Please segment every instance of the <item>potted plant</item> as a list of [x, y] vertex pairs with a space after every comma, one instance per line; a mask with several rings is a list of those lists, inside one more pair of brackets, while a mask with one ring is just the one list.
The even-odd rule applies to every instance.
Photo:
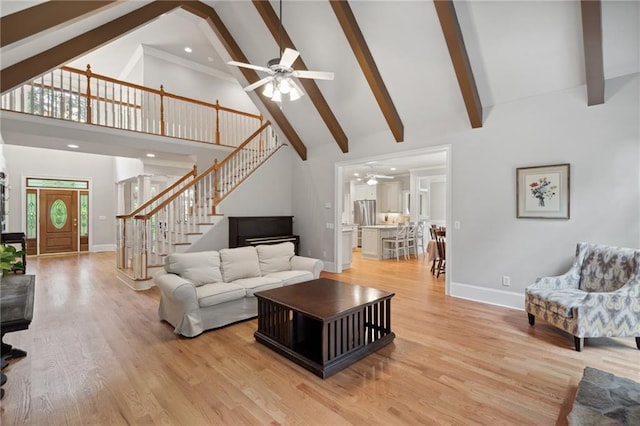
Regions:
[[22, 261], [22, 257], [25, 253], [24, 250], [17, 250], [13, 245], [0, 244], [0, 268], [2, 271], [2, 276], [11, 271], [24, 271], [24, 265]]

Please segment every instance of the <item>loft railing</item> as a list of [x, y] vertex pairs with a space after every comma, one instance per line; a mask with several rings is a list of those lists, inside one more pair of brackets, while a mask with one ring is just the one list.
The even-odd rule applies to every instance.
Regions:
[[178, 251], [177, 247], [189, 244], [189, 235], [201, 233], [199, 227], [203, 225], [213, 225], [211, 217], [215, 215], [217, 205], [245, 180], [261, 164], [277, 151], [282, 145], [279, 141], [269, 122], [265, 122], [219, 164], [216, 159], [213, 165], [193, 179], [182, 178], [184, 183], [169, 191], [157, 195], [142, 206], [138, 210], [127, 215], [118, 216], [118, 268], [129, 270], [134, 280], [149, 280], [148, 267], [162, 264], [165, 255]]
[[108, 127], [215, 144], [237, 147], [263, 124], [262, 116], [248, 113], [221, 106], [217, 100], [215, 104], [191, 99], [164, 91], [163, 85], [159, 90], [118, 80], [94, 73], [88, 64], [86, 71], [68, 67], [63, 67], [52, 71], [3, 95], [0, 101], [1, 109]]

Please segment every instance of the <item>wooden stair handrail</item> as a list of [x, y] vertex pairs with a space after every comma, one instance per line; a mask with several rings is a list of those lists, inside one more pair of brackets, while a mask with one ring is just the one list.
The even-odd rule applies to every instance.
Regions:
[[224, 159], [219, 163], [216, 162], [193, 180], [184, 186], [181, 191], [174, 194], [161, 203], [148, 213], [143, 215], [137, 215], [133, 218], [143, 220], [148, 220], [159, 211], [180, 195], [185, 191], [203, 180], [207, 176], [213, 172], [217, 171], [221, 166], [221, 165], [225, 163], [263, 131], [266, 128], [271, 124], [268, 120], [262, 126], [251, 135], [240, 145]]
[[128, 219], [136, 215], [151, 205], [166, 194], [171, 191], [179, 185], [190, 177], [197, 177], [197, 167], [198, 166], [194, 165], [191, 171], [190, 171], [171, 185], [149, 200], [130, 213], [116, 216], [117, 219]]
[[249, 143], [267, 127], [271, 124], [270, 121], [266, 121], [262, 126], [251, 135], [241, 144], [237, 147], [224, 159], [219, 163], [217, 165], [218, 168], [227, 162], [236, 154], [241, 150]]

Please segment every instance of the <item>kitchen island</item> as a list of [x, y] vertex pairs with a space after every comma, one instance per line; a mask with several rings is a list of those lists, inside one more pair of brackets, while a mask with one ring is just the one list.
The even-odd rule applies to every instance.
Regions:
[[380, 224], [382, 225], [361, 226], [362, 234], [362, 243], [361, 255], [363, 258], [376, 259], [391, 258], [391, 252], [384, 253], [382, 238], [394, 238], [397, 228], [397, 224]]

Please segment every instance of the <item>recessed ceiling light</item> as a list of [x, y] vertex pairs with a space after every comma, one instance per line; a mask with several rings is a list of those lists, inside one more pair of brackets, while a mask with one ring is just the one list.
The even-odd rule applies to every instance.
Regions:
[[207, 59], [209, 62], [213, 62], [215, 60], [210, 56], [208, 56]]
[[355, 180], [359, 181], [362, 181], [362, 178], [358, 178]]
[[79, 147], [79, 146], [75, 144], [68, 144], [67, 147], [74, 149], [80, 148]]
[[391, 171], [395, 171], [397, 169], [395, 167], [391, 167], [390, 169]]
[[146, 156], [146, 157], [153, 158], [155, 157], [155, 154], [151, 153], [147, 153]]
[[192, 48], [188, 46], [187, 45], [184, 49], [185, 52], [190, 53], [192, 52]]
[[353, 176], [357, 176], [356, 177], [360, 175], [358, 174], [360, 173], [357, 172], [353, 173]]

